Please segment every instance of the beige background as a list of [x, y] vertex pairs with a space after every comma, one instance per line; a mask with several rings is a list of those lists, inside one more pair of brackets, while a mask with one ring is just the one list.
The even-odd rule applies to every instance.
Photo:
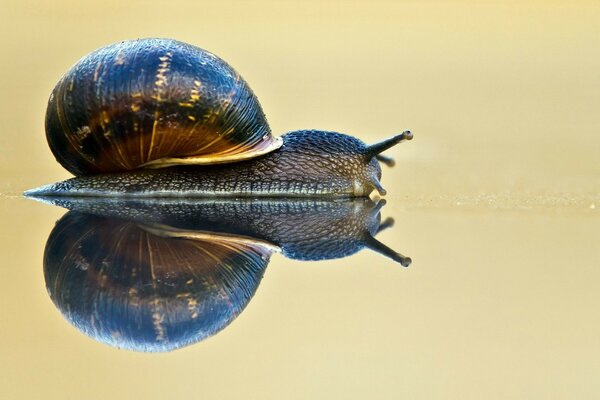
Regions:
[[[0, 397], [10, 399], [35, 398], [85, 399], [158, 398], [371, 398], [394, 399], [597, 398], [600, 394], [600, 318], [598, 314], [600, 178], [600, 3], [592, 1], [343, 1], [238, 1], [0, 1], [0, 193], [0, 355]], [[24, 189], [69, 177], [54, 160], [44, 140], [43, 121], [46, 102], [53, 85], [72, 64], [91, 50], [115, 41], [140, 37], [171, 37], [203, 47], [223, 57], [243, 75], [258, 96], [275, 133], [304, 128], [319, 128], [350, 133], [370, 143], [410, 127], [416, 139], [393, 150], [399, 165], [384, 171], [383, 182], [389, 193], [384, 213], [397, 219], [396, 227], [380, 236], [384, 242], [413, 258], [414, 264], [407, 271], [367, 251], [349, 259], [309, 264], [274, 258], [257, 293], [245, 312], [227, 329], [207, 341], [170, 354], [152, 355], [115, 350], [86, 338], [65, 321], [47, 297], [40, 263], [46, 237], [63, 211], [17, 197]]]

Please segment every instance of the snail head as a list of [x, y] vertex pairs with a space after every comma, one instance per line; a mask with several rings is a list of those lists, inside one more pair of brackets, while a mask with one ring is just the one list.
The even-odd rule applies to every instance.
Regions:
[[382, 186], [380, 182], [382, 174], [379, 162], [391, 167], [395, 166], [395, 161], [393, 158], [380, 154], [399, 143], [408, 140], [412, 140], [413, 134], [407, 130], [383, 141], [365, 147], [364, 152], [365, 159], [368, 163], [367, 173], [369, 182], [380, 195], [385, 195], [387, 192]]

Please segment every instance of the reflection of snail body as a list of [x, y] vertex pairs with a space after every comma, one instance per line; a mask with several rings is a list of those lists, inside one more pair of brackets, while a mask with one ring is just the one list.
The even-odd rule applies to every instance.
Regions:
[[240, 314], [254, 294], [273, 252], [280, 251], [287, 257], [304, 260], [332, 259], [347, 256], [367, 247], [382, 253], [406, 266], [411, 261], [377, 241], [373, 236], [392, 222], [380, 223], [380, 212], [383, 202], [375, 203], [367, 199], [343, 202], [294, 201], [173, 203], [136, 201], [113, 201], [95, 202], [64, 198], [52, 202], [73, 209], [59, 221], [48, 239], [44, 259], [46, 285], [53, 301], [71, 323], [91, 337], [114, 346], [143, 351], [167, 351], [199, 341], [220, 331]]
[[225, 62], [212, 54], [185, 43], [163, 39], [145, 39], [122, 42], [99, 49], [80, 60], [57, 84], [51, 95], [46, 116], [46, 135], [52, 151], [60, 163], [78, 177], [29, 191], [28, 195], [151, 196], [368, 196], [374, 188], [382, 194], [380, 161], [390, 165], [394, 162], [380, 153], [398, 143], [412, 138], [412, 134], [407, 131], [375, 145], [366, 145], [360, 140], [340, 133], [306, 130], [291, 132], [277, 138], [272, 135], [258, 100], [243, 79]]

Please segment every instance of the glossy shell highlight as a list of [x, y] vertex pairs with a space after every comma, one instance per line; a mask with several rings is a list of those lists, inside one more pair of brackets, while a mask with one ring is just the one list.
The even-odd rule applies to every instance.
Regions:
[[160, 167], [183, 164], [209, 164], [233, 162], [256, 157], [281, 147], [281, 139], [273, 137], [259, 102], [247, 84], [234, 69], [221, 59], [207, 51], [182, 42], [166, 39], [141, 39], [113, 44], [94, 51], [77, 62], [59, 81], [50, 96], [46, 116], [46, 134], [49, 145], [58, 162], [74, 175], [83, 175], [130, 170], [142, 167]]

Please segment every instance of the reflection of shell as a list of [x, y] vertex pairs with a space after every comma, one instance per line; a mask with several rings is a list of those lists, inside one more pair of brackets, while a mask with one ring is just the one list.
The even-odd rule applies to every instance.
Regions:
[[205, 164], [229, 162], [255, 157], [281, 147], [281, 140], [272, 136], [260, 105], [249, 87], [233, 68], [216, 56], [195, 46], [168, 39], [143, 39], [121, 42], [101, 48], [83, 58], [66, 73], [55, 87], [49, 101], [46, 117], [46, 133], [49, 144], [58, 161], [68, 170], [76, 175], [131, 170], [143, 164], [157, 166], [194, 163]]
[[59, 221], [48, 239], [44, 257], [44, 265], [46, 284], [52, 300], [71, 323], [91, 337], [114, 346], [141, 351], [167, 351], [199, 341], [221, 330], [240, 313], [254, 294], [274, 248], [266, 243], [232, 236], [179, 237], [157, 226], [145, 227], [134, 222], [88, 215], [71, 211]]

